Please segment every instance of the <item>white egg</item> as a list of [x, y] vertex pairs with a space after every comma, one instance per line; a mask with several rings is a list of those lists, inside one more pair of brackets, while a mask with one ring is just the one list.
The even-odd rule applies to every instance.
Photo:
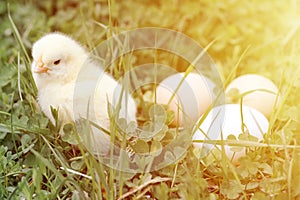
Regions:
[[[175, 118], [172, 124], [175, 125], [181, 126], [187, 121], [193, 123], [201, 116], [213, 101], [215, 97], [213, 93], [213, 89], [215, 85], [211, 80], [204, 76], [196, 73], [189, 73], [185, 79], [184, 77], [184, 73], [177, 73], [170, 76], [163, 80], [156, 89], [156, 102], [159, 104], [163, 104], [168, 105], [168, 109], [174, 111], [175, 115]], [[171, 100], [169, 104], [170, 98]]]
[[[261, 113], [255, 109], [247, 106], [242, 106], [242, 111], [239, 104], [226, 104], [214, 108], [210, 110], [208, 114], [200, 125], [195, 131], [193, 138], [193, 146], [203, 149], [203, 152], [206, 153], [212, 150], [217, 147], [221, 150], [223, 146], [203, 142], [203, 143], [194, 141], [197, 140], [205, 140], [209, 141], [216, 140], [225, 140], [229, 135], [233, 135], [237, 138], [243, 132], [242, 127], [244, 127], [244, 131], [248, 131], [249, 134], [256, 137], [259, 141], [263, 139], [263, 134], [267, 132], [268, 130], [269, 123], [266, 117]], [[225, 152], [228, 158], [233, 160], [235, 164], [240, 157], [245, 155], [245, 147], [242, 147], [241, 151], [236, 152], [232, 151], [230, 145], [224, 145]], [[201, 117], [198, 122], [199, 124]]]
[[[239, 94], [246, 94], [243, 97], [243, 104], [247, 105], [256, 109], [263, 113], [267, 118], [269, 118], [275, 105], [277, 96], [279, 95], [277, 86], [270, 80], [262, 76], [254, 74], [246, 74], [248, 75], [243, 75], [233, 80], [227, 87], [225, 92], [227, 96], [230, 96], [230, 91], [234, 91], [231, 89], [237, 89]], [[279, 97], [277, 102], [279, 102]]]

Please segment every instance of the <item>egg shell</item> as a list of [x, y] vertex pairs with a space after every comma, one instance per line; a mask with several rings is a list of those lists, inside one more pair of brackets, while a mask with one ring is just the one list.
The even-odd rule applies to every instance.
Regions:
[[178, 97], [175, 93], [175, 96], [172, 99], [173, 94], [174, 92], [171, 90], [165, 87], [159, 86], [156, 90], [156, 102], [160, 104], [168, 104], [168, 100], [172, 98], [171, 102], [169, 103], [168, 108], [168, 109], [173, 111], [175, 115], [174, 118], [174, 122], [173, 120], [172, 125], [177, 125], [175, 124], [179, 121], [182, 121], [182, 116], [178, 113], [182, 111], [182, 107], [179, 101], [178, 102]]
[[[228, 136], [232, 134], [237, 138], [242, 132], [242, 122], [241, 113], [242, 113], [245, 130], [248, 130], [249, 134], [256, 137], [259, 141], [263, 139], [263, 134], [268, 131], [269, 123], [266, 117], [261, 113], [255, 109], [247, 106], [242, 106], [242, 112], [240, 105], [236, 104], [227, 104], [212, 108], [204, 120], [200, 125], [198, 129], [196, 129], [192, 139], [195, 140], [222, 140], [222, 137], [225, 141]], [[233, 156], [233, 162], [237, 163], [239, 158], [245, 155], [245, 147], [242, 146], [243, 150], [234, 153], [229, 145], [224, 145], [225, 153], [230, 160]], [[193, 145], [197, 148], [202, 148], [206, 154], [209, 150], [213, 150], [215, 146], [213, 144], [209, 144], [204, 142], [205, 143], [193, 142]], [[221, 145], [215, 145], [220, 149], [222, 149]], [[201, 119], [200, 117], [198, 124]]]
[[[249, 93], [244, 96], [243, 97], [243, 104], [254, 108], [258, 110], [264, 114], [267, 118], [269, 118], [272, 112], [274, 106], [276, 102], [276, 100], [278, 93], [278, 89], [276, 85], [270, 80], [269, 79], [259, 75], [253, 74], [247, 74], [239, 77], [233, 80], [227, 87], [225, 92], [228, 96], [229, 91], [232, 89], [238, 89], [240, 95], [241, 94], [246, 93], [252, 91], [253, 91], [254, 92]], [[278, 97], [277, 105], [280, 99]], [[259, 91], [254, 91], [252, 90], [261, 90]], [[260, 91], [262, 90], [268, 90], [266, 91]]]
[[[182, 126], [186, 120], [195, 122], [205, 111], [213, 101], [215, 97], [213, 93], [213, 89], [215, 85], [211, 80], [204, 76], [196, 73], [189, 73], [185, 79], [184, 77], [184, 73], [177, 73], [170, 76], [163, 80], [156, 89], [156, 102], [159, 104], [163, 104], [167, 105], [170, 98], [174, 96], [172, 100], [169, 105], [168, 109], [172, 110], [175, 114], [175, 118], [172, 124]], [[185, 121], [183, 118], [184, 116], [187, 117]]]

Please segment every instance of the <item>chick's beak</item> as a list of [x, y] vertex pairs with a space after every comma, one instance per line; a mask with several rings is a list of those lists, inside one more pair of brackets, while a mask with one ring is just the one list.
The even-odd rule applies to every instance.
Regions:
[[48, 72], [49, 68], [46, 67], [44, 62], [42, 61], [42, 57], [40, 56], [34, 67], [33, 71], [36, 73], [44, 73]]

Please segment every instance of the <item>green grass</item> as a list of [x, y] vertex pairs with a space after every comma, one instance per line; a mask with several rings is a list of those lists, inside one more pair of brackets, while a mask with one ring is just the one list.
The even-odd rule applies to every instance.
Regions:
[[[299, 23], [299, 5], [293, 1], [204, 1], [206, 0], [183, 2], [173, 0], [161, 1], [84, 1], [75, 0], [70, 3], [56, 1], [18, 0], [0, 1], [1, 39], [0, 56], [0, 199], [86, 199], [87, 194], [91, 199], [271, 199], [300, 199], [300, 164], [299, 147], [300, 116], [298, 100], [300, 96], [299, 56], [300, 52]], [[32, 44], [46, 32], [59, 31], [69, 34], [87, 46], [91, 50], [105, 39], [124, 30], [149, 26], [168, 28], [183, 32], [205, 47], [214, 61], [225, 87], [237, 76], [248, 73], [257, 73], [270, 78], [279, 88], [282, 95], [280, 105], [271, 116], [269, 129], [261, 143], [245, 140], [226, 140], [218, 142], [239, 146], [247, 146], [247, 156], [242, 158], [239, 165], [235, 165], [226, 157], [222, 156], [222, 149], [216, 150], [205, 157], [201, 157], [198, 150], [191, 146], [184, 154], [164, 152], [164, 162], [181, 156], [176, 162], [155, 171], [145, 170], [156, 162], [155, 158], [147, 160], [135, 158], [134, 163], [146, 169], [137, 173], [126, 173], [108, 167], [99, 162], [98, 158], [78, 144], [78, 136], [72, 127], [64, 138], [59, 136], [59, 125], [50, 123], [41, 111], [36, 100], [36, 89], [30, 73], [31, 58], [30, 53]], [[127, 55], [116, 61], [110, 70], [117, 78], [122, 77], [125, 71], [132, 67], [148, 63], [163, 63], [179, 71], [185, 71], [191, 63], [162, 51], [145, 50]], [[122, 145], [122, 138], [135, 152], [146, 152], [173, 142], [179, 152], [190, 139], [188, 134], [180, 135], [178, 129], [170, 127], [166, 123], [157, 140], [134, 139], [128, 141], [112, 127], [111, 132]], [[138, 118], [140, 123], [161, 123], [148, 111], [155, 108], [147, 100], [153, 92], [153, 85], [146, 85], [139, 89], [135, 96], [139, 106]], [[156, 75], [150, 70], [136, 76], [138, 78]], [[158, 70], [160, 76], [168, 72]], [[167, 117], [173, 117], [170, 112]]]

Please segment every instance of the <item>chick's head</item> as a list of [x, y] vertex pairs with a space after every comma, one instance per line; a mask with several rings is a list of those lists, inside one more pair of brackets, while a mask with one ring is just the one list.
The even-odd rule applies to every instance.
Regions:
[[83, 47], [78, 43], [76, 41], [65, 35], [60, 33], [51, 33], [44, 36], [34, 43], [32, 50], [32, 54], [33, 60], [31, 69], [35, 80], [38, 87], [39, 83], [51, 82], [66, 82], [71, 81], [75, 79], [80, 69], [88, 57], [87, 53]]

